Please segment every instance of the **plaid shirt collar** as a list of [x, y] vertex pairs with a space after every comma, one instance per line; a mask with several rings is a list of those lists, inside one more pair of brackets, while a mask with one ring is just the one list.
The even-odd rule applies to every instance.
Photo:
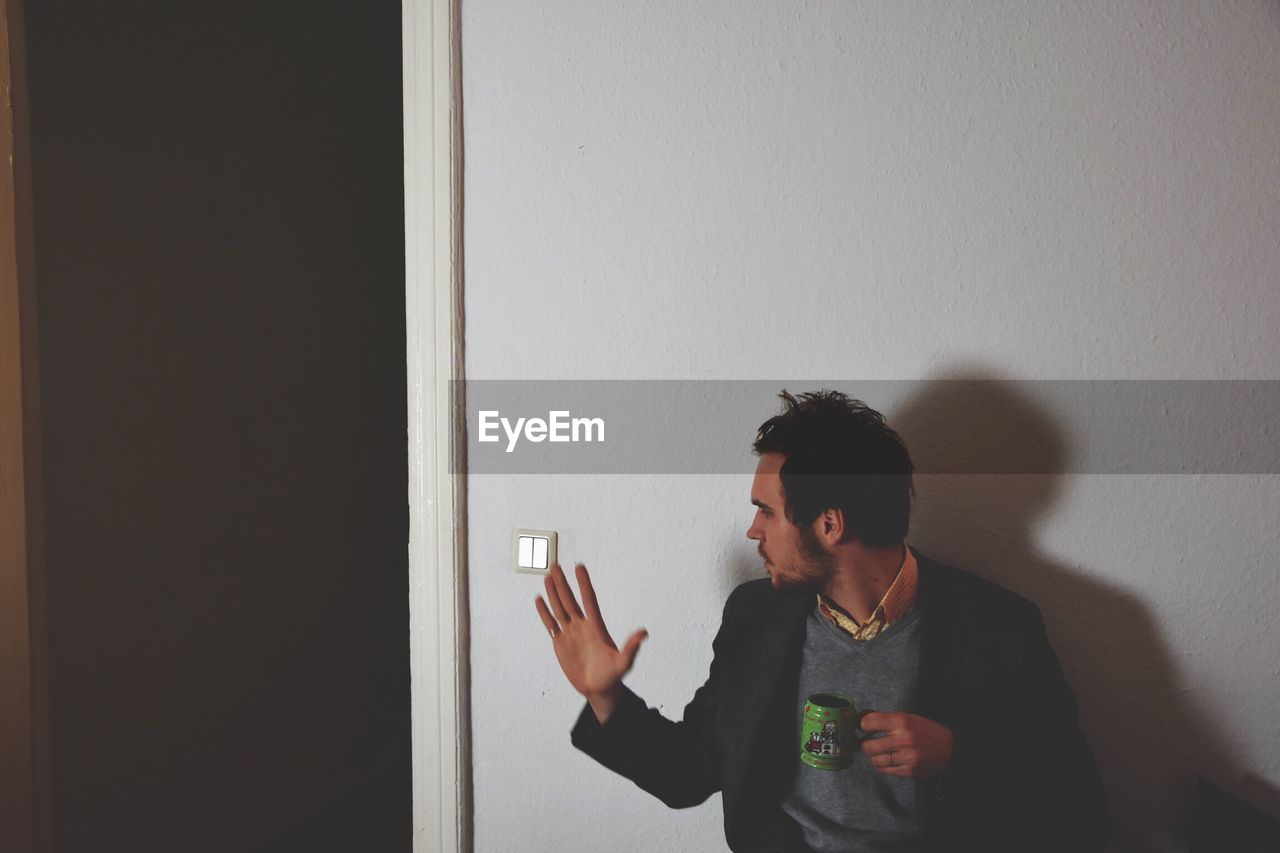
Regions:
[[916, 600], [919, 576], [917, 561], [910, 548], [904, 545], [905, 555], [897, 575], [869, 618], [862, 625], [820, 594], [816, 595], [818, 610], [835, 625], [855, 640], [870, 640], [910, 611]]

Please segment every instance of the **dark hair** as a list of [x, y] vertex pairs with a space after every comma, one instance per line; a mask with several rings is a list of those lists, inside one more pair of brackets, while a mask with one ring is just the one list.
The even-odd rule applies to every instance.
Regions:
[[794, 396], [783, 390], [784, 411], [761, 425], [752, 448], [759, 455], [776, 451], [786, 457], [781, 470], [788, 519], [803, 529], [828, 508], [840, 508], [845, 514], [846, 534], [873, 548], [895, 544], [905, 539], [909, 524], [913, 466], [904, 443], [880, 413], [840, 392], [825, 390]]

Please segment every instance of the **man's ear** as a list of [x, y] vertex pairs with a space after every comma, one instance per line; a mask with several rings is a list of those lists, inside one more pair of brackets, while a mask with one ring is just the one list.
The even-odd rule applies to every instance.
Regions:
[[843, 540], [845, 532], [845, 522], [843, 510], [839, 508], [828, 508], [821, 513], [816, 521], [816, 532], [820, 540], [829, 546], [834, 546]]

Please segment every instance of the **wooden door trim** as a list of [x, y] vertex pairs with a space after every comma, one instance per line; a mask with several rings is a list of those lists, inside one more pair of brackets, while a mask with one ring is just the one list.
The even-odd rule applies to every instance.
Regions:
[[415, 851], [471, 851], [472, 837], [465, 470], [465, 401], [463, 397], [462, 148], [459, 0], [403, 0], [403, 71], [410, 538], [409, 559], [413, 780], [413, 845]]
[[17, 853], [50, 850], [50, 809], [44, 625], [39, 410], [30, 163], [26, 94], [24, 26], [21, 0], [0, 0], [0, 146], [0, 305], [0, 848]]

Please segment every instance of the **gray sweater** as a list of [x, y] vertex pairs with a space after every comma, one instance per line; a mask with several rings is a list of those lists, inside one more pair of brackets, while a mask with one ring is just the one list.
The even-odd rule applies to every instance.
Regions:
[[807, 619], [795, 720], [795, 780], [781, 807], [802, 827], [807, 845], [816, 851], [873, 851], [879, 853], [919, 850], [920, 844], [916, 780], [881, 774], [862, 751], [855, 752], [853, 766], [843, 770], [820, 770], [800, 762], [800, 744], [804, 702], [809, 695], [823, 692], [840, 693], [853, 699], [859, 711], [915, 711], [921, 620], [918, 606], [870, 640], [853, 640], [815, 609]]

